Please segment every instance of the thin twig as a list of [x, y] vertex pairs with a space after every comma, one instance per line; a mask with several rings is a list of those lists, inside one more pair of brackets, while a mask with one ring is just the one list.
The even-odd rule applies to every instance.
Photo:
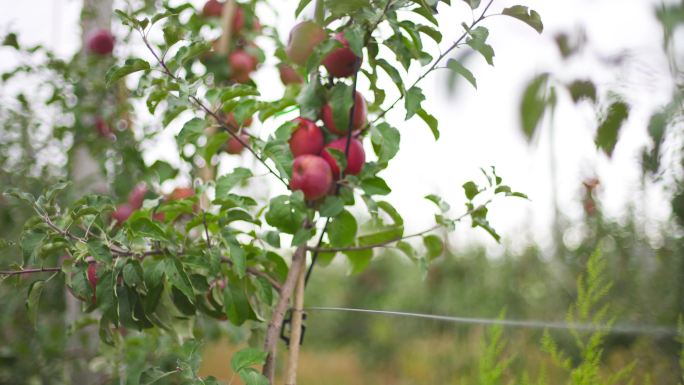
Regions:
[[[286, 186], [290, 185], [266, 163], [265, 159], [260, 156], [249, 143], [241, 138], [240, 135], [234, 132], [228, 127], [224, 126], [221, 118], [197, 97], [191, 94], [189, 98], [193, 103], [207, 114], [214, 118], [221, 126], [226, 128], [226, 131], [245, 148], [256, 157], [259, 162], [263, 164], [265, 168]], [[171, 72], [164, 60], [159, 56], [149, 42], [145, 34], [141, 32], [142, 40], [155, 59], [163, 69], [163, 72], [174, 80], [181, 81], [175, 74]]]
[[30, 274], [46, 272], [57, 272], [61, 271], [61, 267], [42, 267], [40, 268], [29, 268], [18, 270], [10, 270], [0, 271], [0, 275], [10, 276], [17, 275]]
[[[428, 69], [418, 77], [408, 89], [410, 89], [414, 87], [436, 68], [439, 63], [469, 35], [473, 27], [486, 18], [486, 12], [492, 4], [494, 0], [490, 0], [484, 9], [479, 18], [472, 22], [464, 33], [446, 50], [438, 56], [438, 57]], [[379, 115], [364, 127], [363, 131], [367, 130], [372, 125], [378, 122], [382, 118], [391, 110], [396, 106], [398, 102], [404, 99], [404, 95], [400, 95], [389, 107], [381, 111]]]

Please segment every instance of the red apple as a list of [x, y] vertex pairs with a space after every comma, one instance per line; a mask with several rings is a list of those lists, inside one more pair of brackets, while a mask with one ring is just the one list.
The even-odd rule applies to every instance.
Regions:
[[292, 152], [295, 157], [306, 154], [319, 155], [324, 145], [324, 137], [321, 130], [313, 121], [300, 117], [293, 120], [298, 123], [298, 125], [289, 140], [289, 146]]
[[132, 208], [137, 209], [141, 209], [142, 205], [145, 195], [148, 190], [147, 186], [144, 182], [136, 185], [131, 191], [128, 196], [128, 202]]
[[335, 49], [331, 52], [323, 59], [322, 63], [326, 68], [331, 76], [336, 77], [347, 77], [353, 75], [361, 67], [362, 58], [355, 55], [349, 47], [349, 43], [342, 32], [335, 34], [335, 39], [343, 44], [343, 47]]
[[241, 32], [245, 25], [245, 15], [244, 11], [241, 7], [237, 6], [235, 10], [232, 21], [231, 26], [231, 32], [234, 34], [238, 34]]
[[105, 120], [100, 117], [96, 117], [94, 125], [96, 130], [101, 137], [112, 139], [116, 136], [115, 135]]
[[237, 131], [241, 127], [248, 127], [252, 125], [253, 119], [252, 117], [247, 118], [242, 125], [239, 125], [232, 111], [228, 114], [220, 113], [220, 115], [223, 119], [223, 124], [229, 129], [233, 131]]
[[92, 289], [93, 293], [91, 300], [92, 304], [96, 303], [96, 287], [99, 280], [97, 273], [98, 266], [96, 262], [92, 262], [88, 264], [87, 273], [87, 279]]
[[[228, 140], [225, 148], [227, 153], [232, 154], [240, 154], [244, 150], [245, 146], [239, 141], [235, 137], [231, 136]], [[243, 142], [248, 143], [249, 141], [249, 136], [246, 134], [240, 134], [240, 138]]]
[[305, 198], [309, 200], [316, 200], [326, 195], [333, 181], [333, 177], [331, 168], [326, 160], [316, 155], [305, 154], [299, 156], [294, 159], [292, 171], [292, 177], [290, 181], [290, 188], [293, 190], [301, 190], [304, 194]]
[[162, 212], [156, 212], [152, 215], [152, 219], [159, 222], [164, 222], [165, 220], [165, 214]]
[[[362, 144], [357, 138], [351, 138], [349, 145], [349, 150], [347, 158], [347, 166], [344, 172], [347, 175], [356, 175], [360, 173], [365, 162], [365, 152]], [[335, 158], [326, 150], [329, 148], [335, 149], [345, 153], [346, 142], [347, 138], [341, 138], [327, 144], [321, 154], [321, 155], [329, 164], [336, 180], [340, 177], [340, 170]]]
[[241, 83], [247, 83], [250, 79], [249, 74], [255, 70], [258, 62], [256, 58], [243, 50], [238, 50], [230, 53], [228, 59], [231, 70], [231, 80]]
[[195, 195], [194, 189], [191, 187], [177, 187], [169, 194], [168, 199], [169, 200], [177, 200], [186, 199], [191, 197]]
[[302, 77], [290, 66], [284, 63], [280, 63], [278, 66], [281, 81], [284, 85], [295, 84], [301, 84], [303, 81]]
[[304, 21], [294, 26], [289, 35], [288, 43], [286, 49], [286, 54], [291, 61], [299, 65], [304, 65], [316, 46], [326, 39], [326, 35], [325, 30], [313, 21]]
[[117, 206], [115, 210], [112, 214], [112, 218], [116, 221], [116, 226], [120, 225], [128, 219], [135, 210], [129, 203], [125, 203]]
[[115, 39], [109, 30], [103, 28], [99, 28], [90, 32], [87, 39], [87, 47], [90, 52], [102, 56], [111, 54], [113, 50], [114, 46]]
[[204, 17], [220, 17], [222, 13], [223, 8], [223, 4], [217, 0], [208, 0], [203, 7], [202, 13]]
[[[361, 94], [357, 91], [355, 94], [355, 103], [354, 112], [352, 120], [352, 131], [354, 131], [363, 128], [367, 122], [367, 105], [365, 100]], [[340, 135], [346, 135], [347, 131], [347, 127], [337, 128], [334, 122], [332, 108], [329, 103], [322, 108], [321, 117], [326, 127], [333, 133]]]

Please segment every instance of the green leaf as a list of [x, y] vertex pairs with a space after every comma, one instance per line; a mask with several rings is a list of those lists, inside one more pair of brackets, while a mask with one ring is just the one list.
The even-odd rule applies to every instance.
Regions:
[[105, 76], [105, 81], [108, 86], [120, 79], [132, 73], [140, 71], [145, 71], [150, 70], [150, 66], [148, 62], [142, 59], [136, 58], [126, 59], [124, 66], [114, 66], [108, 70]]
[[19, 46], [17, 37], [16, 33], [8, 33], [3, 40], [2, 45], [3, 46], [9, 46], [14, 48], [18, 50]]
[[180, 147], [190, 142], [196, 141], [198, 137], [204, 134], [204, 130], [207, 126], [206, 122], [202, 119], [194, 118], [186, 122], [176, 138], [176, 140]]
[[432, 194], [428, 194], [430, 195], [425, 196], [425, 199], [429, 200], [437, 205], [437, 206], [442, 213], [445, 213], [450, 210], [450, 205], [440, 197], [436, 195]]
[[236, 242], [230, 242], [229, 245], [230, 254], [230, 258], [233, 263], [233, 272], [234, 270], [239, 278], [243, 278], [246, 273], [246, 254], [244, 249]]
[[484, 57], [488, 64], [493, 66], [494, 49], [488, 43], [487, 45], [486, 41], [489, 35], [489, 32], [487, 28], [480, 26], [476, 28], [469, 31], [470, 36], [466, 42], [469, 46], [479, 53]]
[[427, 250], [427, 258], [429, 262], [437, 257], [441, 256], [444, 250], [444, 245], [441, 238], [435, 235], [428, 235], [423, 237], [423, 242]]
[[440, 136], [440, 133], [438, 129], [438, 122], [436, 118], [421, 108], [416, 112], [419, 116], [428, 126], [430, 128], [435, 140], [438, 140]]
[[344, 201], [338, 196], [332, 195], [328, 195], [325, 199], [323, 203], [319, 208], [319, 214], [323, 217], [334, 217], [341, 213], [344, 209]]
[[87, 245], [88, 251], [95, 260], [99, 262], [106, 263], [111, 263], [113, 257], [108, 247], [107, 247], [97, 238], [93, 238], [88, 241]]
[[234, 372], [238, 372], [243, 369], [255, 365], [261, 365], [264, 363], [267, 356], [267, 353], [259, 349], [253, 348], [246, 348], [239, 351], [234, 354], [231, 360], [231, 367]]
[[38, 280], [31, 283], [28, 290], [28, 294], [26, 302], [27, 315], [34, 328], [37, 321], [37, 317], [38, 307], [41, 295], [44, 287], [45, 281], [41, 280]]
[[396, 247], [412, 260], [416, 261], [416, 254], [415, 250], [411, 244], [405, 241], [400, 241], [396, 243]]
[[396, 209], [389, 202], [383, 201], [378, 201], [377, 204], [378, 208], [382, 210], [389, 215], [392, 220], [394, 225], [398, 225], [399, 226], [404, 224], [404, 220]]
[[469, 181], [465, 183], [464, 182], [463, 187], [467, 200], [471, 200], [477, 195], [481, 192], [481, 191], [477, 185], [473, 181]]
[[226, 314], [231, 323], [238, 326], [244, 323], [248, 319], [253, 318], [254, 314], [245, 291], [245, 285], [244, 281], [236, 280], [229, 280], [227, 285], [223, 292], [224, 296], [224, 303]]
[[405, 98], [406, 117], [404, 118], [407, 120], [417, 113], [422, 109], [421, 105], [425, 98], [420, 88], [414, 86], [407, 91]]
[[306, 206], [301, 192], [297, 192], [290, 196], [282, 195], [271, 199], [268, 210], [265, 215], [266, 222], [270, 225], [278, 229], [283, 232], [290, 234], [294, 234], [300, 229], [303, 222], [306, 217]]
[[532, 138], [540, 122], [547, 103], [546, 94], [547, 81], [549, 77], [548, 73], [544, 73], [535, 77], [528, 85], [524, 91], [520, 107], [521, 117], [521, 125], [524, 133], [529, 142]]
[[470, 70], [465, 67], [458, 61], [454, 59], [449, 59], [447, 63], [447, 67], [467, 80], [473, 87], [477, 89], [477, 83], [476, 79]]
[[474, 10], [480, 6], [481, 0], [464, 0], [471, 8], [472, 9]]
[[278, 248], [280, 248], [280, 236], [279, 232], [270, 230], [264, 234], [264, 239], [267, 243], [273, 247]]
[[328, 237], [331, 245], [335, 247], [345, 247], [353, 244], [358, 230], [358, 225], [354, 216], [348, 210], [343, 210], [339, 215], [332, 219], [328, 227]]
[[255, 370], [251, 368], [246, 368], [239, 371], [239, 374], [241, 379], [245, 385], [271, 385], [268, 379], [260, 373]]
[[350, 110], [354, 101], [351, 87], [343, 83], [339, 82], [334, 85], [330, 93], [329, 103], [332, 107], [333, 120], [336, 127], [340, 132], [346, 132], [349, 127]]
[[535, 11], [530, 9], [526, 6], [516, 5], [508, 8], [505, 8], [502, 12], [503, 15], [507, 15], [515, 18], [520, 20], [524, 22], [541, 34], [543, 31], [543, 24], [540, 15]]
[[379, 163], [386, 163], [396, 155], [399, 149], [400, 141], [400, 134], [398, 130], [384, 122], [371, 128], [371, 140], [375, 153], [377, 154]]
[[300, 0], [300, 1], [295, 11], [295, 17], [298, 17], [299, 15], [303, 10], [311, 1], [312, 0]]
[[300, 246], [302, 245], [314, 236], [314, 230], [310, 228], [299, 228], [295, 233], [291, 242], [291, 246]]
[[230, 173], [222, 176], [217, 180], [216, 185], [216, 197], [219, 198], [224, 197], [236, 186], [241, 184], [248, 179], [253, 176], [251, 170], [241, 167], [237, 167]]
[[404, 82], [398, 70], [390, 64], [383, 58], [377, 60], [376, 64], [382, 68], [390, 77], [392, 81], [397, 87], [401, 95], [404, 95], [406, 91], [404, 87]]
[[392, 225], [388, 226], [384, 226], [373, 228], [372, 231], [359, 236], [358, 241], [359, 245], [363, 246], [379, 244], [395, 241], [400, 239], [403, 235], [404, 229], [403, 225]]
[[588, 80], [576, 80], [566, 86], [570, 93], [572, 100], [576, 103], [583, 99], [588, 99], [592, 101], [592, 102], [596, 102], [597, 98], [597, 92], [594, 83]]
[[374, 176], [375, 177], [366, 178], [361, 181], [360, 187], [366, 194], [371, 195], [385, 195], [390, 194], [391, 190], [384, 180], [380, 177]]
[[351, 266], [351, 273], [354, 274], [362, 272], [369, 264], [373, 256], [373, 249], [364, 249], [366, 250], [348, 251], [344, 252], [345, 256], [346, 255]]
[[[189, 301], [192, 301], [195, 297], [191, 282], [180, 261], [173, 259], [167, 259], [165, 262], [165, 272], [171, 284], [182, 292]], [[98, 287], [98, 302], [100, 297], [99, 292], [99, 284]]]
[[619, 131], [622, 126], [629, 116], [629, 105], [621, 101], [616, 101], [609, 106], [606, 114], [601, 121], [598, 128], [595, 140], [597, 147], [603, 150], [610, 158], [617, 142]]

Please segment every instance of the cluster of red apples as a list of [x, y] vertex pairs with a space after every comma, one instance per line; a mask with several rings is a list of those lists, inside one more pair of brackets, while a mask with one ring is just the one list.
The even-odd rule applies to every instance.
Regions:
[[[238, 83], [247, 83], [251, 80], [250, 75], [256, 70], [258, 63], [258, 59], [249, 51], [257, 46], [253, 42], [246, 39], [247, 32], [253, 31], [257, 33], [261, 31], [261, 25], [255, 15], [249, 18], [249, 16], [239, 4], [235, 3], [235, 7], [231, 22], [231, 47], [228, 57], [228, 63], [230, 67], [230, 81]], [[220, 18], [225, 9], [224, 2], [216, 0], [208, 0], [205, 4], [202, 10], [202, 15], [206, 18]], [[214, 50], [221, 51], [218, 46], [220, 39], [214, 41]]]

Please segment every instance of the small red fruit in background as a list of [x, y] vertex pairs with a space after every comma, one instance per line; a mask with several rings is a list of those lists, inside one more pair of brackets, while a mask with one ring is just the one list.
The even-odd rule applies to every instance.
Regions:
[[328, 192], [333, 181], [332, 171], [329, 165], [324, 159], [319, 156], [307, 154], [298, 156], [294, 160], [292, 170], [292, 177], [290, 181], [290, 188], [294, 191], [301, 190], [307, 200], [315, 200], [325, 196]]
[[[362, 143], [357, 139], [351, 138], [349, 145], [349, 149], [347, 159], [347, 166], [344, 172], [347, 175], [356, 175], [360, 173], [365, 162], [365, 152]], [[321, 155], [329, 164], [333, 173], [334, 178], [337, 179], [340, 177], [340, 170], [335, 158], [326, 150], [329, 148], [336, 149], [345, 154], [345, 151], [347, 138], [340, 138], [326, 145]]]
[[221, 113], [220, 117], [224, 119], [222, 123], [228, 128], [233, 131], [237, 131], [241, 127], [248, 127], [252, 125], [253, 119], [252, 117], [247, 118], [243, 123], [242, 126], [240, 126], [234, 116], [233, 112], [227, 114]]
[[89, 52], [102, 56], [111, 54], [113, 50], [114, 46], [115, 39], [109, 30], [102, 28], [94, 30], [88, 35], [87, 42], [87, 47]]
[[304, 21], [294, 26], [289, 35], [288, 42], [286, 49], [286, 53], [289, 59], [294, 63], [300, 65], [304, 65], [313, 52], [316, 46], [325, 40], [326, 36], [325, 30], [313, 21]]
[[141, 209], [142, 205], [146, 192], [147, 193], [148, 189], [147, 185], [143, 182], [135, 186], [131, 191], [128, 196], [128, 202], [132, 208], [137, 209]]
[[[235, 137], [231, 136], [228, 140], [226, 144], [226, 152], [230, 154], [240, 154], [244, 150], [245, 146], [239, 141]], [[240, 138], [243, 142], [248, 143], [250, 137], [246, 134], [239, 134]]]
[[[355, 94], [355, 100], [354, 113], [352, 119], [352, 131], [354, 131], [363, 128], [367, 122], [367, 105], [365, 100], [361, 94], [357, 91]], [[332, 108], [329, 103], [324, 105], [321, 113], [321, 117], [326, 127], [333, 133], [340, 135], [346, 135], [347, 131], [347, 127], [337, 128], [333, 118], [333, 113]]]
[[324, 138], [323, 133], [319, 127], [312, 121], [304, 118], [299, 117], [294, 120], [298, 125], [289, 140], [289, 146], [292, 153], [295, 157], [306, 154], [318, 155], [324, 147]]
[[169, 194], [168, 199], [171, 200], [177, 200], [186, 199], [194, 196], [195, 194], [194, 189], [191, 187], [177, 187]]
[[295, 84], [301, 84], [303, 81], [302, 77], [290, 66], [284, 63], [280, 63], [278, 66], [280, 78], [284, 85]]
[[93, 293], [92, 297], [91, 299], [92, 303], [96, 303], [96, 287], [99, 280], [97, 274], [97, 267], [98, 269], [97, 263], [93, 262], [92, 262], [88, 264], [87, 273], [87, 279], [92, 289]]
[[349, 47], [349, 43], [342, 32], [335, 34], [335, 39], [343, 44], [343, 47], [335, 49], [331, 52], [323, 59], [322, 63], [326, 68], [330, 75], [334, 77], [347, 77], [352, 75], [357, 72], [361, 65], [362, 58], [355, 55]]
[[112, 218], [116, 221], [116, 225], [119, 226], [128, 219], [135, 210], [129, 203], [125, 203], [117, 206], [112, 214]]
[[101, 137], [112, 139], [116, 136], [115, 135], [105, 120], [100, 117], [96, 117], [95, 120], [94, 125], [97, 132]]
[[234, 12], [232, 21], [231, 26], [231, 32], [234, 34], [238, 34], [241, 32], [245, 25], [245, 13], [244, 11], [241, 7], [237, 6]]
[[216, 0], [208, 0], [203, 7], [202, 13], [204, 17], [220, 17], [222, 13], [223, 7], [223, 3]]
[[258, 62], [256, 58], [243, 50], [238, 50], [230, 53], [228, 59], [231, 70], [231, 80], [241, 83], [247, 83], [250, 79], [249, 74], [255, 70]]

